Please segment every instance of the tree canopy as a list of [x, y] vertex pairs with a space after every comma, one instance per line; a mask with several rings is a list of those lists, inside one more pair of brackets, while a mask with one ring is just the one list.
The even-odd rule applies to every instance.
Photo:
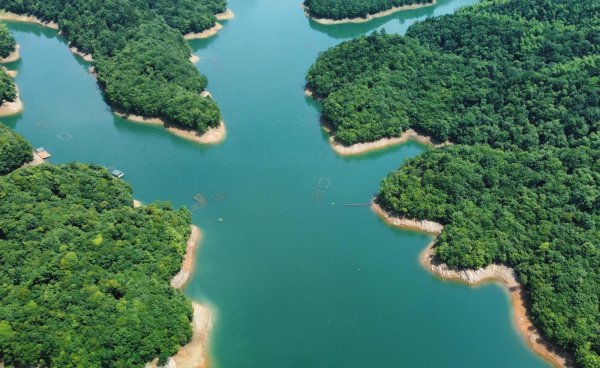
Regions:
[[190, 49], [181, 35], [191, 32], [200, 32], [213, 26], [216, 20], [215, 15], [226, 10], [225, 0], [204, 0], [200, 1], [184, 0], [171, 1], [165, 0], [76, 0], [67, 2], [59, 0], [32, 0], [26, 1], [0, 0], [0, 7], [19, 14], [32, 14], [41, 19], [58, 23], [63, 36], [83, 53], [90, 53], [94, 56], [97, 76], [109, 103], [115, 108], [125, 113], [161, 118], [169, 124], [203, 132], [220, 124], [220, 112], [214, 100], [199, 95], [206, 87], [207, 81], [189, 61]]
[[181, 292], [170, 287], [169, 281], [180, 267], [190, 229], [191, 215], [186, 209], [174, 210], [166, 203], [157, 203], [133, 209], [131, 189], [125, 182], [113, 179], [106, 169], [81, 164], [43, 165], [18, 169], [0, 179], [0, 301], [0, 360], [8, 367], [142, 367], [157, 356], [163, 361], [191, 339], [192, 306], [190, 302]]
[[20, 167], [24, 164], [32, 160], [32, 147], [25, 139], [10, 129], [0, 124], [0, 175], [4, 175]]
[[16, 42], [10, 33], [6, 24], [0, 22], [0, 58], [8, 57], [10, 53], [14, 51], [16, 47]]
[[13, 102], [17, 97], [17, 92], [16, 87], [12, 78], [7, 74], [7, 70], [0, 66], [0, 106], [5, 102]]
[[396, 136], [410, 127], [442, 140], [449, 139], [454, 145], [432, 150], [408, 162], [382, 182], [377, 202], [392, 215], [438, 221], [446, 226], [434, 245], [436, 260], [458, 269], [483, 267], [495, 262], [513, 267], [523, 286], [533, 322], [550, 340], [574, 356], [578, 365], [585, 368], [600, 368], [600, 92], [600, 2], [585, 0], [484, 0], [479, 4], [461, 9], [456, 14], [428, 19], [410, 27], [405, 37], [378, 33], [343, 43], [321, 54], [307, 74], [308, 87], [324, 98], [323, 115], [329, 122], [336, 141], [346, 145]]
[[395, 7], [423, 4], [432, 4], [434, 0], [305, 0], [304, 3], [310, 16], [317, 18], [323, 18], [337, 20], [348, 18], [366, 18], [367, 16], [389, 10]]

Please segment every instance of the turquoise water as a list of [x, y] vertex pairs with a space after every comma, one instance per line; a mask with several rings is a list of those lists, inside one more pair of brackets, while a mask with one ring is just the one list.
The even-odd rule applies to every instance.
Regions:
[[320, 51], [352, 37], [385, 27], [388, 32], [403, 33], [415, 20], [452, 11], [475, 0], [442, 0], [434, 7], [404, 12], [364, 24], [323, 26], [310, 21], [303, 14], [299, 0], [229, 0], [236, 17], [214, 38], [190, 43], [201, 60], [198, 66], [210, 79], [209, 89], [221, 107], [228, 131], [227, 141], [216, 147], [203, 147], [170, 135], [161, 127], [138, 125], [113, 117], [85, 63], [73, 56], [55, 32], [31, 25], [15, 24], [9, 25], [21, 48], [22, 60], [9, 66], [19, 72], [16, 79], [26, 108], [22, 115], [2, 120], [37, 146], [44, 146], [53, 154], [52, 163], [74, 161], [93, 162], [124, 171], [135, 192], [135, 197], [145, 202], [168, 199], [176, 206], [194, 206], [193, 196], [199, 193], [208, 198], [208, 206], [194, 210], [194, 221], [206, 235], [197, 256], [197, 268], [185, 293], [213, 307], [216, 319], [211, 341], [212, 366], [222, 368], [255, 367], [548, 367], [525, 344], [512, 326], [508, 298], [499, 286], [473, 288], [438, 281], [418, 264], [418, 256], [431, 237], [387, 227], [366, 207], [347, 207], [342, 204], [369, 202], [383, 177], [406, 159], [420, 154], [426, 149], [415, 142], [358, 158], [340, 158], [333, 153], [319, 125], [319, 104], [303, 95], [304, 75]]

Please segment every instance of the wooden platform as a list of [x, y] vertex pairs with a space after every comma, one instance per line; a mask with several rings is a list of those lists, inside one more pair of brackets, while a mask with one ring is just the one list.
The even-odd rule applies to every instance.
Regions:
[[45, 151], [37, 151], [33, 153], [39, 157], [39, 158], [43, 159], [47, 159], [51, 157], [51, 154], [44, 150]]

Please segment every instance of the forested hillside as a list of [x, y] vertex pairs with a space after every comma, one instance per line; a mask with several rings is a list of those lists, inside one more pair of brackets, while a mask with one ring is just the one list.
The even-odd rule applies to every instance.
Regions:
[[32, 14], [41, 19], [58, 23], [63, 36], [83, 53], [92, 53], [98, 80], [103, 87], [108, 101], [115, 108], [129, 114], [161, 118], [168, 123], [203, 132], [212, 127], [218, 126], [220, 122], [220, 111], [211, 98], [202, 98], [198, 95], [206, 88], [207, 81], [189, 61], [190, 49], [181, 35], [191, 32], [200, 32], [213, 26], [216, 20], [215, 14], [225, 11], [225, 1], [219, 0], [194, 1], [190, 0], [100, 0], [96, 1], [76, 0], [67, 2], [60, 0], [32, 0], [28, 1], [0, 0], [0, 8], [20, 14]]
[[16, 47], [16, 43], [14, 39], [10, 34], [8, 28], [6, 24], [0, 23], [0, 58], [6, 58], [10, 53], [14, 51]]
[[514, 268], [524, 288], [531, 318], [547, 338], [576, 357], [578, 367], [600, 368], [600, 71], [600, 2], [585, 0], [488, 0], [452, 15], [430, 19], [410, 27], [406, 37], [378, 33], [341, 44], [321, 55], [307, 74], [308, 87], [324, 97], [323, 115], [330, 122], [336, 140], [346, 145], [396, 136], [409, 127], [443, 140], [448, 139], [456, 145], [430, 151], [410, 161], [383, 181], [377, 202], [392, 215], [438, 221], [446, 226], [435, 244], [436, 259], [458, 269], [483, 267], [492, 263], [501, 263]]
[[16, 87], [12, 78], [8, 75], [6, 70], [4, 67], [0, 67], [0, 106], [5, 102], [13, 102], [17, 97], [17, 92]]
[[32, 152], [33, 150], [30, 144], [22, 137], [10, 129], [0, 124], [0, 175], [4, 175], [20, 167], [24, 164], [30, 162], [32, 159]]
[[0, 178], [0, 305], [0, 360], [6, 367], [142, 367], [156, 356], [164, 360], [173, 354], [191, 338], [191, 302], [181, 292], [170, 287], [169, 281], [180, 267], [190, 229], [191, 216], [187, 210], [174, 210], [164, 202], [133, 209], [131, 189], [125, 182], [115, 179], [103, 168], [79, 164], [55, 166], [44, 164], [39, 166], [20, 169]]
[[370, 15], [385, 11], [397, 7], [411, 5], [432, 4], [435, 0], [305, 0], [304, 3], [310, 16], [317, 18], [322, 18], [335, 20], [339, 20], [347, 18], [365, 18]]

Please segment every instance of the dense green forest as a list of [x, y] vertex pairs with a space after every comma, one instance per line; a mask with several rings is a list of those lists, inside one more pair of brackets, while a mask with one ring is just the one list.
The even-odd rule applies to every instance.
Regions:
[[304, 3], [310, 16], [317, 18], [321, 18], [337, 20], [348, 18], [365, 18], [370, 15], [382, 12], [397, 7], [410, 5], [427, 4], [432, 4], [435, 0], [305, 0]]
[[[0, 105], [6, 101], [11, 102], [15, 100], [17, 96], [17, 91], [13, 80], [7, 73], [6, 68], [0, 66]], [[16, 42], [8, 30], [7, 26], [0, 22], [0, 58], [3, 58], [9, 55], [16, 47]]]
[[32, 152], [33, 150], [30, 144], [22, 137], [10, 129], [0, 124], [0, 175], [4, 175], [20, 167], [24, 164], [32, 160]]
[[70, 43], [84, 53], [91, 53], [94, 57], [97, 76], [109, 103], [117, 109], [129, 114], [163, 118], [167, 123], [203, 132], [220, 124], [220, 111], [212, 99], [198, 96], [206, 87], [207, 81], [189, 61], [190, 48], [181, 35], [191, 32], [200, 32], [213, 26], [216, 20], [215, 15], [227, 9], [224, 0], [172, 0], [76, 0], [67, 2], [60, 0], [30, 0], [26, 1], [0, 0], [0, 8], [20, 14], [32, 14], [44, 20], [58, 22], [62, 34]]
[[0, 360], [8, 367], [140, 367], [157, 356], [164, 361], [191, 338], [192, 303], [180, 292], [170, 287], [169, 281], [180, 267], [190, 229], [191, 215], [186, 209], [174, 210], [168, 204], [158, 203], [133, 209], [131, 188], [123, 181], [113, 179], [106, 169], [81, 164], [43, 165], [18, 169], [0, 179], [0, 295]]
[[450, 139], [455, 145], [433, 150], [409, 161], [383, 181], [376, 202], [393, 215], [438, 221], [446, 226], [434, 245], [436, 260], [458, 269], [483, 267], [492, 263], [502, 263], [514, 268], [525, 290], [532, 320], [550, 340], [573, 355], [579, 367], [600, 368], [600, 53], [600, 2], [585, 0], [484, 0], [480, 4], [462, 9], [455, 14], [426, 20], [409, 27], [406, 37], [378, 33], [346, 42], [322, 54], [307, 75], [308, 87], [324, 98], [323, 115], [329, 122], [336, 140], [346, 145], [399, 135], [405, 129], [414, 128], [441, 140]]
[[4, 58], [8, 56], [8, 55], [15, 50], [16, 46], [16, 42], [12, 36], [9, 32], [8, 28], [5, 23], [0, 23], [0, 58]]
[[0, 66], [0, 105], [5, 102], [13, 102], [17, 97], [17, 92], [16, 87], [12, 78], [7, 74], [7, 70], [3, 67]]

